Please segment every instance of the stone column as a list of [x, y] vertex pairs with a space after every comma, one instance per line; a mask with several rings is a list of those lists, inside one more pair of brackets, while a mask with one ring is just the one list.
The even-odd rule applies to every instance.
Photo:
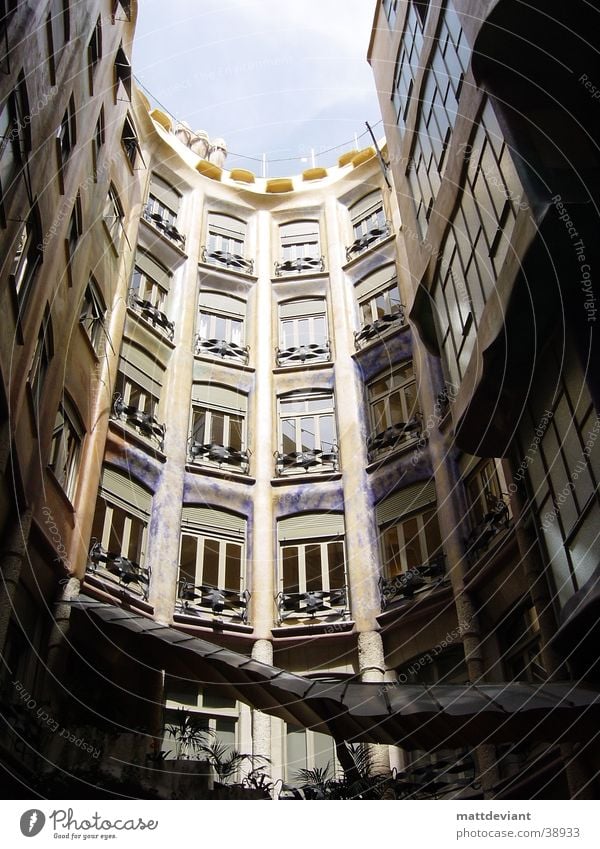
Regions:
[[71, 577], [61, 582], [58, 596], [53, 608], [53, 624], [49, 638], [46, 659], [46, 671], [43, 698], [47, 698], [51, 705], [53, 711], [58, 711], [61, 704], [65, 701], [69, 694], [68, 682], [64, 682], [65, 674], [65, 667], [70, 643], [68, 639], [68, 632], [70, 627], [71, 601], [79, 595], [81, 583], [77, 577]]
[[23, 561], [27, 554], [27, 544], [32, 518], [32, 510], [28, 509], [21, 514], [12, 530], [7, 535], [6, 545], [0, 555], [0, 651], [4, 648], [8, 628], [16, 592], [20, 577]]
[[[252, 708], [252, 745], [253, 769], [264, 765], [266, 768], [265, 772], [271, 775], [271, 716]], [[269, 640], [259, 639], [253, 644], [252, 659], [272, 665], [273, 661], [273, 646]]]
[[[361, 680], [365, 683], [373, 683], [383, 685], [385, 673], [385, 662], [383, 644], [380, 633], [372, 631], [358, 634], [358, 650], [359, 668], [361, 672]], [[389, 746], [381, 744], [373, 744], [369, 746], [373, 765], [373, 774], [378, 775], [390, 773], [390, 763]]]

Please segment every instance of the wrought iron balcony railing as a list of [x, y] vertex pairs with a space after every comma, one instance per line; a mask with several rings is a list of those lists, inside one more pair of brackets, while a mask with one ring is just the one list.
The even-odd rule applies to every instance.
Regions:
[[276, 360], [278, 366], [292, 365], [316, 362], [328, 362], [331, 358], [330, 345], [328, 341], [319, 344], [316, 343], [283, 349], [276, 348]]
[[189, 615], [199, 615], [204, 611], [209, 611], [216, 616], [224, 615], [230, 618], [239, 617], [245, 625], [248, 620], [248, 606], [251, 595], [248, 590], [241, 592], [218, 588], [207, 585], [197, 585], [185, 580], [180, 580], [178, 584], [177, 605], [179, 612]]
[[402, 598], [412, 598], [416, 591], [437, 583], [445, 576], [444, 554], [439, 552], [432, 560], [401, 573], [391, 578], [380, 578], [379, 583], [382, 610], [392, 603]]
[[174, 323], [167, 318], [166, 314], [154, 306], [150, 301], [139, 298], [134, 290], [129, 290], [128, 305], [136, 312], [155, 327], [157, 327], [172, 341], [174, 337]]
[[489, 546], [495, 536], [508, 528], [510, 521], [509, 509], [506, 501], [509, 496], [503, 495], [500, 499], [492, 502], [491, 509], [486, 513], [481, 521], [475, 525], [465, 540], [468, 558], [471, 564], [476, 562], [480, 556]]
[[391, 450], [399, 448], [405, 443], [410, 442], [421, 435], [422, 427], [420, 416], [416, 416], [407, 422], [400, 422], [392, 425], [385, 430], [379, 433], [371, 435], [367, 441], [367, 448], [369, 456], [372, 457], [385, 450]]
[[367, 249], [372, 245], [391, 235], [391, 222], [387, 221], [382, 225], [371, 228], [366, 234], [358, 238], [348, 247], [346, 247], [346, 258], [349, 262], [354, 256], [358, 255]]
[[299, 274], [308, 271], [314, 271], [323, 272], [325, 269], [325, 264], [324, 257], [302, 257], [295, 259], [275, 263], [275, 276], [279, 277], [285, 274]]
[[339, 452], [337, 446], [333, 446], [331, 450], [327, 451], [319, 450], [307, 450], [299, 452], [292, 452], [285, 454], [275, 451], [276, 471], [277, 475], [282, 475], [288, 472], [293, 472], [303, 470], [304, 472], [315, 471], [323, 472], [332, 471], [337, 471]]
[[347, 591], [345, 586], [338, 589], [327, 591], [322, 590], [290, 593], [282, 592], [278, 593], [275, 600], [277, 608], [278, 622], [281, 623], [290, 618], [296, 619], [307, 617], [314, 619], [334, 616], [338, 617], [350, 615], [347, 606]]
[[117, 420], [125, 422], [136, 429], [139, 433], [145, 437], [156, 441], [160, 450], [163, 451], [164, 439], [166, 431], [166, 426], [158, 422], [154, 416], [132, 405], [125, 405], [119, 392], [114, 395], [113, 408], [113, 418]]
[[204, 263], [219, 265], [249, 274], [253, 274], [254, 266], [254, 261], [246, 259], [240, 255], [220, 250], [209, 250], [203, 245], [201, 258]]
[[92, 544], [89, 555], [88, 569], [94, 574], [98, 572], [105, 573], [105, 577], [110, 576], [109, 580], [131, 592], [142, 596], [145, 601], [148, 597], [151, 574], [150, 567], [143, 567], [120, 554], [106, 551], [98, 540], [92, 539]]
[[390, 313], [383, 315], [375, 321], [362, 327], [360, 331], [355, 331], [354, 336], [355, 346], [357, 350], [374, 339], [378, 338], [384, 335], [392, 329], [405, 324], [405, 310], [404, 306], [400, 304], [395, 307]]
[[195, 342], [195, 354], [207, 354], [235, 360], [247, 365], [249, 358], [249, 346], [243, 347], [235, 343], [217, 339], [207, 339], [197, 334]]
[[210, 443], [202, 444], [190, 438], [188, 452], [191, 463], [208, 463], [220, 466], [224, 464], [238, 467], [243, 474], [247, 474], [249, 469], [249, 451], [226, 446], [216, 443]]
[[178, 231], [174, 224], [156, 212], [153, 212], [151, 207], [145, 207], [143, 213], [143, 218], [159, 230], [172, 242], [178, 246], [181, 250], [185, 250], [186, 237]]

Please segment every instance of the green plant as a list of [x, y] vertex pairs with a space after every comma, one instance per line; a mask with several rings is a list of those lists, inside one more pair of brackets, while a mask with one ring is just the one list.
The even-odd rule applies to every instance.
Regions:
[[202, 719], [182, 708], [177, 711], [176, 721], [165, 725], [165, 731], [175, 740], [175, 754], [177, 759], [198, 759], [204, 751], [207, 741], [213, 733], [203, 723]]

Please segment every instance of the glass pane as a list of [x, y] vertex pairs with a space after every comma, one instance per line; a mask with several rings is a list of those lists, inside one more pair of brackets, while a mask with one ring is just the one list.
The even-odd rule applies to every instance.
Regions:
[[91, 538], [92, 538], [101, 543], [102, 539], [106, 507], [105, 502], [99, 498], [96, 504], [91, 534]]
[[314, 412], [325, 411], [331, 409], [332, 405], [332, 397], [325, 397], [323, 398], [311, 398], [306, 401], [306, 410], [309, 412]]
[[130, 389], [128, 403], [128, 405], [135, 407], [137, 409], [139, 409], [141, 405], [141, 399], [143, 392], [141, 388], [132, 382], [128, 382]]
[[315, 427], [316, 423], [314, 417], [303, 417], [301, 420], [301, 451], [310, 451], [315, 449], [316, 442], [315, 441]]
[[242, 345], [242, 339], [243, 321], [235, 319], [231, 319], [231, 336], [229, 341], [237, 345]]
[[283, 591], [286, 593], [295, 593], [299, 592], [299, 576], [298, 553], [297, 547], [284, 547], [282, 550], [282, 565]]
[[404, 393], [406, 404], [408, 419], [412, 419], [419, 412], [417, 398], [416, 384], [412, 383], [404, 388]]
[[211, 411], [210, 442], [219, 445], [224, 445], [224, 414], [215, 411]]
[[421, 564], [423, 561], [419, 536], [418, 518], [414, 517], [403, 522], [403, 527], [405, 543], [405, 552], [407, 567], [409, 570]]
[[307, 591], [318, 591], [322, 589], [321, 554], [321, 546], [318, 544], [306, 545], [305, 552], [306, 588]]
[[205, 440], [205, 434], [206, 412], [203, 410], [195, 410], [193, 414], [192, 436], [194, 441], [204, 444]]
[[229, 437], [228, 446], [238, 451], [242, 449], [242, 436], [243, 418], [240, 416], [231, 415], [229, 419]]
[[211, 317], [210, 314], [201, 311], [199, 321], [199, 330], [198, 328], [199, 335], [203, 338], [211, 338], [210, 327], [210, 321]]
[[598, 564], [598, 550], [600, 546], [597, 513], [592, 507], [569, 547], [577, 584], [581, 588], [586, 581], [590, 579]]
[[311, 341], [310, 336], [310, 327], [308, 318], [298, 319], [298, 338], [300, 346], [305, 345], [309, 345]]
[[282, 452], [285, 454], [296, 452], [296, 423], [295, 419], [282, 420]]
[[181, 541], [180, 566], [180, 578], [195, 584], [196, 582], [196, 571], [197, 537], [184, 534], [182, 534]]
[[282, 324], [281, 348], [285, 349], [290, 348], [295, 346], [294, 329], [294, 321], [284, 321]]
[[360, 315], [361, 327], [371, 323], [373, 319], [372, 316], [371, 303], [368, 301], [360, 305]]
[[231, 709], [235, 708], [236, 702], [234, 698], [227, 697], [220, 689], [212, 689], [208, 688], [202, 690], [202, 704], [205, 709]]
[[298, 771], [307, 768], [306, 737], [306, 731], [303, 729], [296, 729], [292, 726], [287, 725], [286, 746], [287, 781], [293, 783]]
[[216, 719], [215, 725], [215, 729], [217, 740], [227, 747], [234, 748], [235, 746], [235, 732], [236, 724], [235, 720], [229, 719]]
[[400, 546], [398, 540], [398, 530], [395, 526], [385, 530], [382, 535], [383, 553], [383, 566], [386, 577], [391, 578], [397, 575], [402, 571], [400, 555]]
[[222, 316], [217, 315], [214, 320], [215, 334], [215, 339], [227, 341], [227, 320]]
[[344, 557], [344, 546], [342, 542], [334, 542], [328, 544], [329, 578], [330, 589], [341, 589], [345, 584]]
[[314, 333], [312, 341], [317, 344], [323, 344], [326, 340], [326, 324], [324, 316], [318, 316], [313, 318], [313, 323]]
[[140, 297], [139, 292], [143, 278], [142, 272], [136, 267], [134, 270], [131, 281], [131, 288], [133, 292], [136, 296]]
[[402, 392], [395, 392], [390, 395], [389, 404], [391, 424], [402, 423], [405, 419], [404, 411], [402, 401]]
[[320, 431], [321, 449], [325, 451], [331, 451], [335, 442], [335, 435], [334, 418], [331, 414], [330, 416], [321, 416], [319, 420], [320, 426]]
[[143, 551], [142, 547], [145, 525], [142, 521], [135, 517], [131, 517], [131, 523], [128, 553], [127, 555], [129, 559], [141, 565], [143, 558]]
[[122, 546], [125, 517], [125, 513], [119, 508], [113, 506], [112, 519], [109, 540], [108, 549], [111, 553], [118, 554], [122, 553]]
[[204, 539], [204, 545], [203, 560], [202, 583], [214, 587], [218, 587], [218, 578], [219, 554], [220, 544], [218, 540]]
[[329, 775], [333, 774], [334, 768], [334, 748], [333, 739], [328, 735], [317, 732], [312, 732], [312, 736], [314, 759], [313, 764], [315, 768], [319, 768], [325, 770], [329, 767]]
[[380, 318], [387, 313], [387, 308], [386, 299], [384, 294], [379, 294], [372, 303], [374, 304], [375, 308], [376, 318]]
[[381, 432], [386, 429], [391, 422], [388, 419], [386, 408], [386, 403], [382, 400], [372, 405], [373, 423], [373, 427], [376, 432]]
[[226, 543], [226, 556], [225, 589], [231, 590], [237, 592], [241, 591], [241, 546], [234, 543]]

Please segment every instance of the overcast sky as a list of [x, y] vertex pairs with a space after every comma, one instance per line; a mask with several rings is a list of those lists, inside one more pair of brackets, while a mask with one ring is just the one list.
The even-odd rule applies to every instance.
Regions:
[[[133, 59], [135, 75], [175, 118], [187, 121], [194, 130], [205, 130], [211, 138], [224, 137], [230, 152], [226, 167], [245, 166], [260, 173], [260, 163], [233, 157], [235, 153], [260, 158], [264, 152], [270, 160], [291, 157], [296, 161], [269, 165], [269, 175], [297, 173], [310, 165], [310, 147], [317, 153], [335, 145], [344, 143], [365, 131], [365, 120], [375, 125], [380, 119], [374, 81], [366, 57], [376, 0], [166, 0], [140, 0]], [[332, 164], [340, 151], [317, 156], [317, 164]], [[365, 147], [367, 138], [358, 140]], [[382, 135], [381, 124], [376, 135]]]

